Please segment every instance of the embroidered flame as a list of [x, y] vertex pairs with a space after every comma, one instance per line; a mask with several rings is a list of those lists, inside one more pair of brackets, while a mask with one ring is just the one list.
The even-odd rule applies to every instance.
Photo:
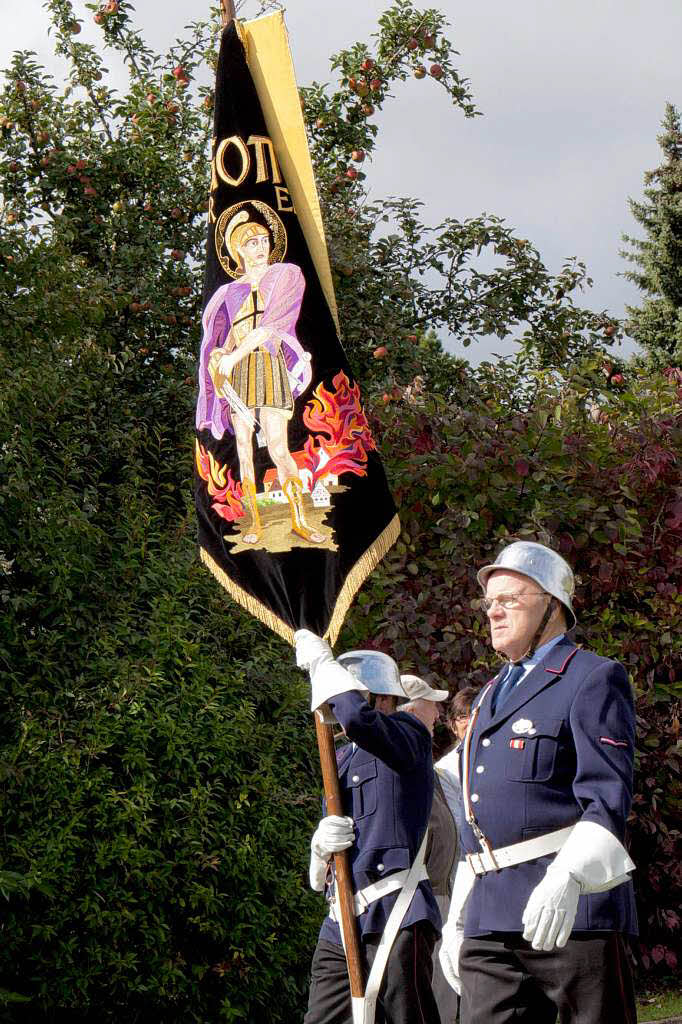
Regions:
[[333, 379], [334, 391], [330, 391], [320, 382], [303, 412], [303, 422], [316, 436], [308, 438], [304, 446], [306, 456], [305, 465], [313, 474], [313, 485], [318, 479], [331, 474], [338, 476], [347, 472], [362, 476], [366, 475], [367, 451], [376, 449], [361, 402], [358, 384], [351, 385], [345, 373], [341, 371]]
[[232, 522], [244, 516], [245, 512], [242, 500], [243, 494], [240, 482], [233, 479], [231, 471], [220, 465], [211, 453], [195, 439], [195, 460], [198, 474], [207, 484], [209, 495], [215, 499], [211, 508], [221, 517], [226, 520]]

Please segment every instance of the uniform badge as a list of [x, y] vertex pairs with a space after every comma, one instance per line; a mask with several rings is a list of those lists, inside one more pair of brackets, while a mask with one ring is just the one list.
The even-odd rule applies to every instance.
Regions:
[[533, 724], [531, 720], [521, 718], [514, 722], [511, 727], [513, 732], [518, 735], [522, 735], [530, 733], [533, 728]]
[[523, 750], [525, 746], [525, 740], [521, 739], [510, 739], [509, 745], [511, 749], [519, 750]]

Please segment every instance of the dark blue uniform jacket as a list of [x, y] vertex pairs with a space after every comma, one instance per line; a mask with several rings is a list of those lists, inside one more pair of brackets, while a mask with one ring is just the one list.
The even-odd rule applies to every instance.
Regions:
[[[426, 830], [431, 811], [434, 781], [431, 736], [427, 728], [413, 715], [401, 711], [388, 716], [374, 710], [359, 693], [353, 691], [333, 697], [328, 702], [349, 739], [358, 745], [355, 750], [350, 743], [341, 750], [338, 763], [343, 812], [354, 819], [356, 841], [349, 849], [354, 889], [358, 891], [371, 883], [412, 865]], [[421, 920], [429, 920], [439, 932], [442, 920], [429, 882], [421, 882], [403, 921], [403, 928]], [[397, 898], [397, 892], [373, 903], [358, 919], [361, 936], [383, 932], [386, 921]], [[319, 938], [341, 943], [339, 926], [326, 917]]]
[[[475, 818], [494, 847], [503, 847], [585, 820], [598, 823], [623, 842], [626, 818], [631, 808], [635, 723], [632, 694], [626, 673], [620, 664], [578, 648], [565, 638], [558, 642], [512, 693], [493, 717], [491, 713], [491, 689], [482, 703], [472, 738], [470, 758], [470, 782]], [[522, 932], [522, 914], [531, 891], [542, 879], [553, 855], [477, 877], [467, 905], [464, 935], [471, 937], [496, 932]], [[580, 896], [574, 930], [606, 930], [634, 934], [638, 933], [632, 882], [626, 882], [606, 893]], [[465, 852], [479, 852], [480, 847], [469, 825], [459, 822]]]

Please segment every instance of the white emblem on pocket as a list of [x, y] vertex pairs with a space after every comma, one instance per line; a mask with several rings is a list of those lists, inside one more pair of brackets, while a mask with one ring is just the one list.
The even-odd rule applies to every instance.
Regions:
[[531, 720], [521, 718], [513, 723], [511, 727], [514, 733], [520, 735], [531, 733], [533, 729], [533, 724]]

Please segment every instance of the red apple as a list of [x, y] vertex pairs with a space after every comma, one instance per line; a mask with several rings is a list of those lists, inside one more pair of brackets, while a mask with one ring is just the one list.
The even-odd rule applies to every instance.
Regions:
[[422, 37], [424, 46], [428, 48], [433, 48], [435, 41], [435, 37], [429, 32], [425, 32]]
[[81, 170], [81, 171], [87, 168], [88, 165], [86, 160], [82, 159], [78, 159], [80, 160], [77, 160], [75, 165], [76, 169]]
[[417, 341], [417, 335], [415, 334], [409, 334], [406, 339], [413, 343]]
[[96, 24], [101, 24], [105, 21], [105, 16], [103, 12], [97, 12], [94, 16], [93, 20], [94, 20]]
[[381, 87], [381, 80], [375, 77], [370, 81], [369, 86], [372, 91], [378, 91]]
[[382, 396], [382, 400], [384, 404], [388, 404], [391, 400], [391, 395], [385, 392]]
[[608, 337], [612, 337], [616, 332], [616, 327], [611, 324], [604, 327], [604, 334]]
[[180, 261], [184, 259], [184, 252], [178, 249], [173, 249], [170, 254], [172, 259], [176, 261]]
[[50, 162], [51, 162], [50, 159], [49, 155], [46, 155], [41, 158], [40, 162], [41, 166], [45, 167], [49, 166]]
[[90, 196], [92, 197], [97, 195], [96, 190], [90, 185], [88, 185], [83, 188], [84, 195]]
[[419, 45], [418, 39], [412, 37], [407, 40], [407, 48], [412, 51], [417, 49]]
[[165, 105], [167, 111], [171, 114], [175, 114], [180, 110], [179, 105], [172, 101], [168, 100]]
[[155, 93], [150, 92], [146, 94], [146, 100], [150, 105], [154, 105], [157, 101], [157, 97]]
[[11, 173], [16, 173], [20, 170], [20, 166], [19, 162], [15, 161], [13, 161], [9, 164], [9, 168], [8, 168]]
[[185, 71], [182, 65], [178, 65], [173, 69], [172, 74], [176, 79], [186, 78], [187, 76]]
[[361, 69], [364, 71], [368, 71], [373, 69], [375, 63], [373, 59], [367, 58], [362, 62]]
[[358, 174], [357, 170], [353, 167], [348, 167], [345, 173], [348, 179], [354, 180], [357, 178]]
[[44, 144], [48, 142], [50, 137], [48, 131], [39, 131], [36, 136], [37, 140], [40, 144]]
[[357, 86], [357, 82], [356, 78], [352, 77], [349, 77], [348, 82], [348, 87], [354, 92]]
[[361, 106], [362, 113], [366, 116], [371, 116], [374, 112], [374, 106], [370, 103], [366, 103]]
[[118, 0], [109, 0], [104, 11], [108, 14], [114, 14], [118, 12], [119, 8], [119, 4]]
[[388, 353], [388, 348], [384, 345], [379, 345], [373, 352], [373, 357], [376, 359], [380, 359], [384, 358]]
[[75, 35], [81, 33], [81, 26], [79, 22], [75, 21], [71, 21], [67, 26], [67, 29], [70, 33]]
[[365, 158], [365, 153], [363, 149], [359, 149], [357, 150], [353, 150], [351, 154], [351, 159], [356, 162], [361, 163]]
[[426, 68], [422, 65], [418, 65], [414, 70], [414, 77], [418, 79], [423, 79], [426, 75]]
[[170, 213], [171, 217], [175, 219], [179, 219], [182, 215], [182, 211], [180, 207], [176, 207], [171, 209]]
[[26, 84], [20, 80], [15, 81], [15, 91], [22, 93], [26, 91]]
[[430, 73], [433, 78], [440, 79], [443, 75], [443, 68], [438, 64], [433, 64], [430, 68]]
[[624, 376], [620, 373], [616, 373], [611, 376], [610, 380], [614, 385], [619, 386], [624, 383]]

